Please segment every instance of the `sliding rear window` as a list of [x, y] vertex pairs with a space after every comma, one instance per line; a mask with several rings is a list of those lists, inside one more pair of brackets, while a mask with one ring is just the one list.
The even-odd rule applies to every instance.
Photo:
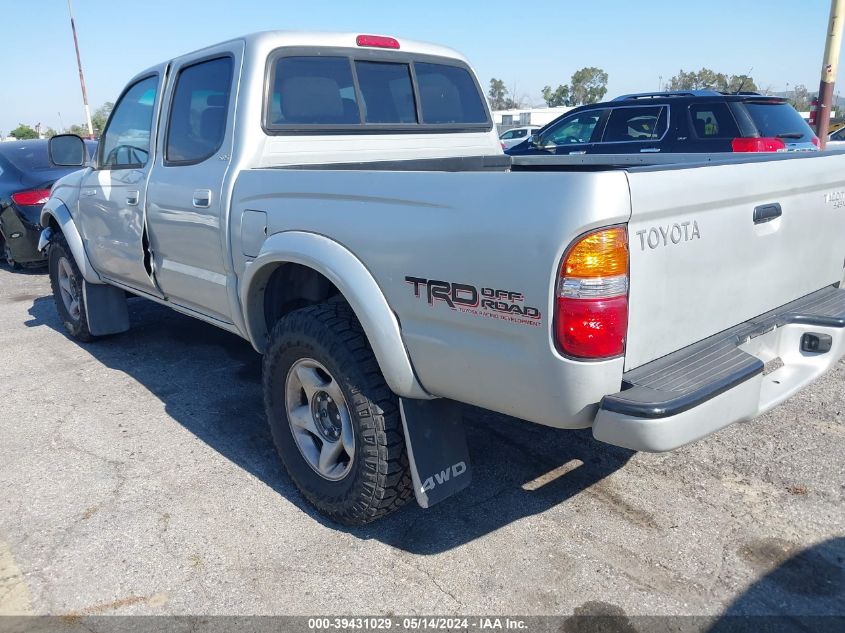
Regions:
[[364, 132], [368, 130], [416, 132], [441, 129], [490, 129], [492, 125], [479, 87], [469, 70], [461, 65], [423, 60], [407, 55], [393, 55], [389, 58], [332, 48], [322, 55], [278, 54], [270, 59], [264, 126], [269, 133], [304, 132]]

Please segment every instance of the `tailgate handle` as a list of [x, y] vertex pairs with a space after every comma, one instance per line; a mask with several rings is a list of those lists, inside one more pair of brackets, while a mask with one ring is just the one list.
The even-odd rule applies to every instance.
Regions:
[[774, 220], [782, 215], [782, 209], [779, 203], [772, 204], [758, 206], [754, 209], [753, 220], [755, 224], [759, 224], [768, 222]]

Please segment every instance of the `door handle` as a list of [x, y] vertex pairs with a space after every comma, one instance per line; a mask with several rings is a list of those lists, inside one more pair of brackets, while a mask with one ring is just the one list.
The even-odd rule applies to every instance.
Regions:
[[83, 195], [87, 197], [91, 197], [95, 196], [97, 192], [96, 189], [86, 189], [82, 191], [82, 195]]
[[130, 206], [134, 206], [138, 204], [139, 200], [139, 192], [136, 190], [127, 192], [126, 203]]
[[759, 224], [768, 222], [774, 220], [782, 215], [782, 209], [780, 203], [775, 203], [771, 204], [758, 206], [754, 209], [753, 218], [754, 224]]
[[199, 189], [194, 191], [192, 200], [194, 208], [209, 208], [211, 204], [211, 191], [207, 189]]
[[659, 148], [644, 148], [640, 150], [640, 153], [658, 153], [662, 150]]

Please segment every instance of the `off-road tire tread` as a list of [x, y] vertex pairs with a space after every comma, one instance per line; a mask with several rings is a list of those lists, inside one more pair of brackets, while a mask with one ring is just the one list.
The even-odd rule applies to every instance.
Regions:
[[407, 452], [397, 396], [388, 387], [364, 332], [351, 307], [343, 300], [332, 300], [294, 311], [279, 320], [271, 331], [268, 348], [264, 358], [264, 392], [265, 408], [269, 417], [273, 409], [271, 401], [273, 391], [268, 385], [269, 378], [285, 347], [294, 345], [304, 337], [321, 342], [332, 357], [347, 368], [353, 368], [350, 376], [335, 377], [349, 386], [354, 398], [348, 405], [358, 413], [364, 446], [357, 447], [356, 452], [364, 461], [361, 485], [352, 486], [352, 497], [330, 498], [313, 495], [299, 485], [289, 467], [284, 465], [307, 501], [323, 514], [340, 523], [351, 526], [364, 525], [387, 515], [402, 507], [413, 495]]

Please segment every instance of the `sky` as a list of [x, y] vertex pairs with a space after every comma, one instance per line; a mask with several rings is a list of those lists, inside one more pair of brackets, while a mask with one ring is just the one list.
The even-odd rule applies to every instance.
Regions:
[[[759, 87], [780, 91], [804, 83], [812, 92], [818, 89], [830, 4], [828, 0], [709, 0], [703, 4], [681, 0], [532, 0], [429, 0], [425, 2], [352, 0], [72, 0], [91, 111], [108, 101], [114, 101], [129, 78], [147, 67], [192, 50], [250, 32], [275, 29], [340, 31], [383, 34], [428, 41], [457, 49], [469, 59], [486, 89], [491, 77], [502, 78], [511, 90], [531, 103], [542, 103], [540, 92], [544, 85], [566, 84], [574, 71], [585, 66], [597, 66], [609, 73], [608, 98], [624, 93], [654, 90], [680, 70], [696, 70], [704, 66], [730, 75], [750, 72]], [[20, 122], [59, 129], [85, 120], [66, 0], [0, 0], [4, 46], [0, 70], [0, 132], [6, 134]]]

